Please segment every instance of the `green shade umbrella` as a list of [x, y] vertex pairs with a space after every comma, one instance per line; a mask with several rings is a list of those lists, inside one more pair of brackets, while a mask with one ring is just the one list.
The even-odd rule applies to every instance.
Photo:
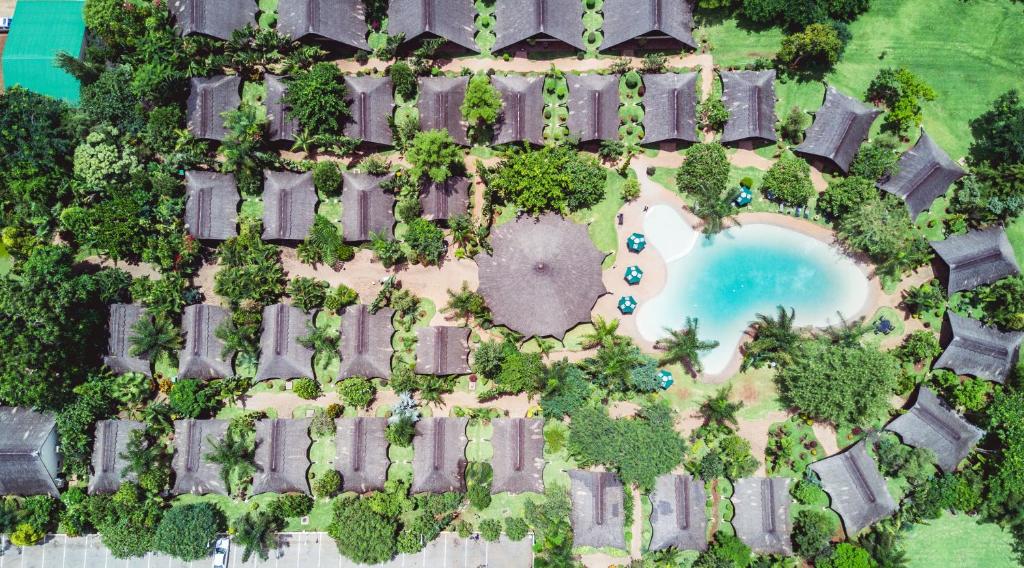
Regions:
[[639, 253], [646, 247], [646, 240], [643, 234], [637, 233], [632, 233], [627, 239], [627, 246], [630, 252]]
[[740, 207], [748, 205], [752, 200], [752, 193], [748, 188], [742, 187], [740, 194], [735, 201], [736, 206]]
[[627, 268], [624, 275], [624, 279], [628, 284], [633, 285], [637, 284], [642, 280], [643, 272], [639, 266], [634, 265]]
[[637, 302], [633, 296], [622, 296], [618, 302], [618, 308], [622, 314], [632, 314], [638, 306]]
[[665, 370], [660, 370], [658, 373], [658, 377], [660, 381], [662, 389], [667, 389], [674, 384], [673, 376], [669, 371]]

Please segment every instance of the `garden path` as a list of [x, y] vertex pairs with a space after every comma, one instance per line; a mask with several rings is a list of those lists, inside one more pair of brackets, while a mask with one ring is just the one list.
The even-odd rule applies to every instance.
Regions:
[[630, 554], [631, 558], [638, 561], [642, 559], [643, 549], [643, 534], [644, 518], [643, 497], [638, 487], [635, 486], [631, 488], [631, 497], [633, 500], [633, 514], [631, 530], [632, 536], [630, 544]]
[[812, 429], [816, 438], [824, 451], [825, 456], [831, 456], [839, 452], [837, 436], [837, 431], [833, 425], [819, 422], [812, 423]]

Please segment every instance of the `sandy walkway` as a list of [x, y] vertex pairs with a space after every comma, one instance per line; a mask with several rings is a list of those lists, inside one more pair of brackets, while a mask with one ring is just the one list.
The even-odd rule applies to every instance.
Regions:
[[145, 263], [132, 264], [125, 261], [115, 261], [99, 256], [90, 256], [82, 260], [86, 263], [96, 265], [102, 268], [117, 268], [126, 272], [134, 278], [149, 277], [152, 279], [158, 279], [162, 276], [152, 265]]
[[643, 512], [643, 497], [638, 487], [631, 488], [631, 496], [633, 500], [633, 516], [631, 528], [632, 537], [630, 545], [630, 555], [633, 560], [641, 560], [642, 556], [644, 515]]
[[750, 149], [739, 148], [729, 156], [729, 162], [734, 166], [740, 168], [751, 167], [766, 171], [769, 170], [774, 163], [774, 160], [762, 157], [754, 151]]
[[837, 432], [834, 425], [816, 422], [812, 424], [812, 429], [826, 456], [830, 456], [836, 454], [839, 450]]

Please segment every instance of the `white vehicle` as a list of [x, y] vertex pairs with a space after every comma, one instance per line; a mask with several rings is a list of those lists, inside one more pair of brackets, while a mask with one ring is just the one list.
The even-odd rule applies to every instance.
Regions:
[[230, 548], [230, 541], [227, 537], [222, 537], [215, 542], [214, 553], [213, 568], [227, 568]]

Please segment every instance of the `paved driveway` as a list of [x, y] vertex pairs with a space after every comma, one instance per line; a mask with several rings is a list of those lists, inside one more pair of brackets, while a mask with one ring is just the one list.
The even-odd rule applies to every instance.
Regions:
[[[62, 535], [52, 535], [41, 545], [21, 549], [10, 545], [4, 540], [0, 549], [0, 568], [205, 568], [212, 565], [212, 560], [185, 562], [157, 554], [149, 554], [145, 557], [123, 560], [112, 557], [96, 535], [72, 538]], [[379, 566], [390, 568], [527, 568], [533, 565], [532, 536], [519, 542], [511, 542], [504, 538], [496, 543], [459, 538], [457, 534], [445, 532], [417, 555], [400, 555], [390, 562]], [[360, 565], [342, 557], [338, 552], [334, 541], [324, 533], [282, 533], [279, 537], [281, 546], [272, 552], [266, 562], [254, 557], [242, 564], [240, 549], [233, 548], [228, 568], [352, 568]]]

